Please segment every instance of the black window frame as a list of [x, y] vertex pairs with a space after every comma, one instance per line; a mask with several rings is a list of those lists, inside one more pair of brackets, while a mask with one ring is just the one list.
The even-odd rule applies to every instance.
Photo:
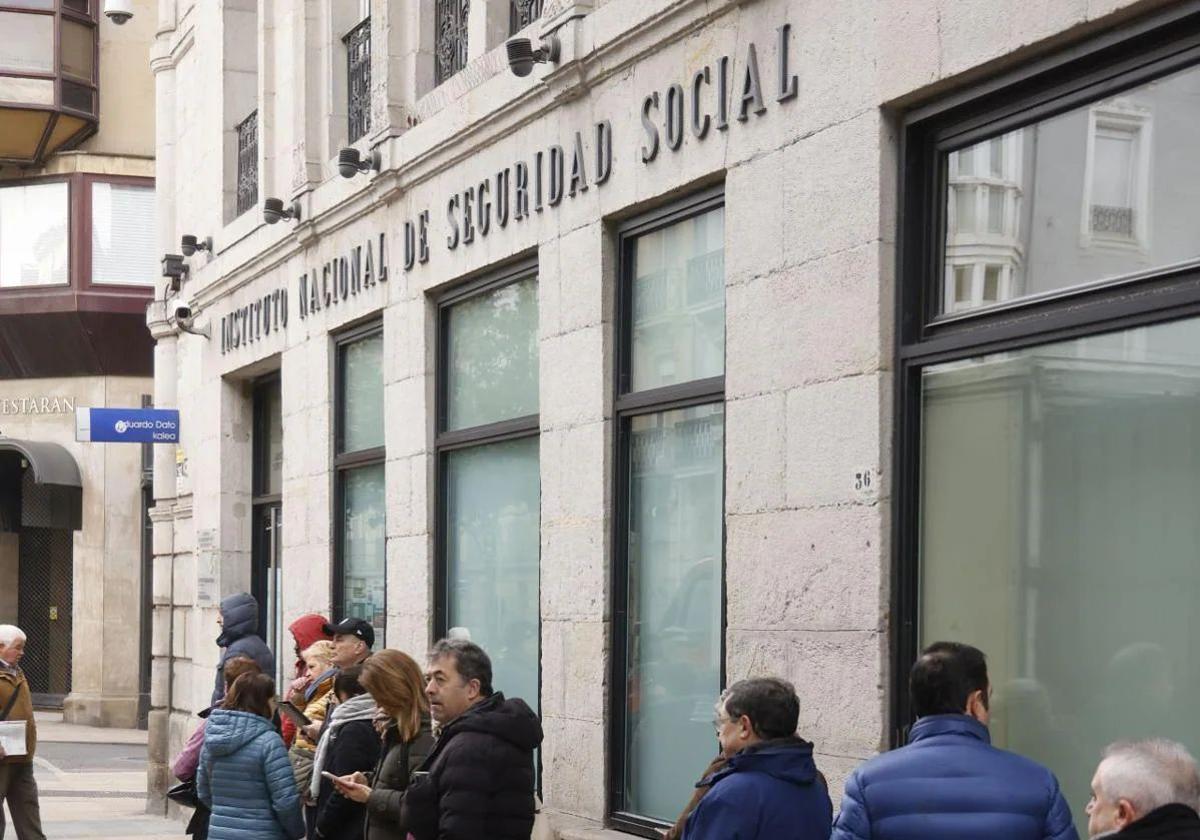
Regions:
[[276, 539], [281, 528], [282, 491], [271, 493], [266, 491], [267, 485], [269, 447], [263, 445], [268, 441], [270, 419], [267, 412], [266, 392], [274, 387], [280, 389], [280, 407], [282, 411], [281, 371], [275, 370], [253, 380], [251, 384], [252, 418], [251, 453], [251, 590], [259, 601], [258, 631], [261, 639], [271, 639], [266, 598], [268, 592], [267, 567], [263, 565], [264, 556], [271, 551], [270, 540], [262, 529], [264, 515], [273, 508], [279, 512], [272, 515]]
[[[377, 336], [384, 342], [384, 326], [381, 316], [372, 316], [370, 320], [345, 330], [333, 336], [333, 356], [332, 360], [334, 388], [332, 498], [333, 507], [332, 528], [333, 543], [331, 579], [331, 613], [334, 623], [347, 617], [343, 606], [345, 593], [344, 520], [345, 475], [357, 468], [384, 465], [386, 486], [386, 444], [343, 453], [344, 436], [343, 419], [345, 404], [344, 350], [350, 345]], [[384, 607], [386, 616], [388, 597], [388, 563], [385, 528], [384, 575]], [[376, 647], [381, 648], [386, 645], [386, 620], [383, 631], [376, 640]], [[384, 501], [386, 509], [386, 491]]]
[[[437, 638], [445, 637], [448, 630], [449, 584], [447, 550], [449, 503], [447, 474], [449, 454], [467, 448], [540, 436], [540, 398], [538, 413], [531, 414], [454, 430], [447, 430], [449, 386], [449, 321], [451, 310], [457, 304], [515, 283], [531, 279], [540, 284], [537, 256], [525, 256], [458, 285], [436, 299], [436, 384], [434, 452], [435, 462], [435, 506], [434, 513], [435, 555], [433, 567], [434, 601], [434, 632]], [[537, 706], [540, 714], [542, 682], [541, 659], [539, 655], [538, 693]], [[537, 627], [540, 652], [542, 622], [539, 608]], [[539, 551], [539, 592], [541, 584]]]
[[[632, 308], [634, 244], [639, 237], [726, 206], [724, 183], [701, 190], [615, 224], [618, 262], [614, 312], [615, 336], [613, 351], [613, 403], [612, 560], [611, 577], [612, 607], [608, 742], [609, 754], [607, 816], [610, 827], [641, 837], [656, 838], [669, 824], [625, 810], [626, 755], [625, 740], [628, 658], [628, 614], [629, 446], [631, 422], [634, 417], [705, 405], [726, 405], [724, 372], [718, 376], [632, 392]], [[725, 518], [722, 514], [720, 593], [721, 606], [720, 631], [721, 642], [719, 688], [727, 684], [727, 589], [725, 575], [727, 562]], [[722, 509], [724, 513], [727, 488], [722, 481]]]
[[945, 224], [946, 171], [943, 154], [1095, 102], [1179, 70], [1200, 66], [1200, 2], [1189, 2], [1119, 25], [1079, 43], [915, 109], [900, 117], [898, 283], [895, 316], [895, 401], [893, 443], [892, 599], [890, 737], [892, 746], [904, 745], [913, 718], [907, 683], [909, 671], [918, 652], [920, 612], [921, 375], [927, 366], [1188, 318], [1200, 315], [1200, 259], [1181, 265], [1153, 269], [1135, 276], [1076, 286], [953, 315], [939, 315]]

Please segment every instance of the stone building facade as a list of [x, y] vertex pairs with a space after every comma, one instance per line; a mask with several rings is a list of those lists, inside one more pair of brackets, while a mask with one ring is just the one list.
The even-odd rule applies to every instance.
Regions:
[[69, 723], [144, 728], [149, 710], [149, 460], [140, 446], [77, 441], [75, 412], [92, 408], [140, 408], [152, 393], [153, 342], [145, 326], [144, 311], [159, 280], [155, 228], [153, 77], [147, 64], [156, 22], [151, 0], [136, 0], [128, 24], [118, 27], [104, 17], [100, 2], [37, 1], [4, 5], [0, 15], [0, 496], [0, 622], [21, 625], [29, 637], [24, 665], [37, 705], [61, 709]]
[[[179, 452], [157, 451], [154, 474], [155, 626], [151, 788], [162, 793], [168, 763], [211, 691], [219, 598], [246, 589], [263, 601], [263, 633], [289, 663], [286, 622], [309, 611], [374, 620], [385, 644], [418, 655], [450, 628], [463, 627], [494, 654], [498, 687], [538, 708], [547, 736], [539, 757], [543, 797], [564, 838], [644, 835], [677, 812], [712, 749], [711, 706], [722, 686], [749, 674], [780, 674], [795, 682], [802, 701], [800, 727], [835, 786], [860, 760], [903, 739], [905, 670], [920, 642], [950, 634], [989, 649], [1014, 740], [1056, 699], [1041, 678], [1030, 577], [1045, 499], [1083, 491], [1041, 483], [1039, 468], [999, 469], [1043, 450], [1037, 424], [1013, 431], [1032, 364], [1008, 360], [1010, 389], [986, 402], [972, 360], [1126, 328], [1178, 316], [1148, 309], [1089, 319], [1021, 280], [1051, 256], [1021, 236], [1050, 242], [1068, 214], [1072, 250], [1080, 245], [1080, 199], [1030, 201], [1065, 159], [1134, 160], [1122, 143], [1142, 129], [1088, 139], [1086, 117], [1075, 148], [1042, 163], [1030, 138], [1045, 115], [1081, 108], [1187, 68], [1186, 63], [1098, 81], [1091, 60], [1112, 53], [1131, 66], [1197, 31], [1194, 5], [1092, 0], [1047, 3], [622, 0], [526, 3], [199, 3], [163, 2], [155, 53], [161, 246], [174, 252], [181, 235], [213, 238], [214, 247], [193, 257], [182, 291], [194, 317], [181, 323], [179, 297], [154, 302], [155, 404], [180, 407], [184, 441]], [[1083, 227], [1128, 257], [1107, 273], [1082, 256], [1067, 288], [1105, 297], [1109, 275], [1163, 283], [1160, 258], [1136, 242], [1140, 175], [1096, 181]], [[1111, 634], [1114, 650], [1141, 641], [1165, 649], [1174, 690], [1200, 680], [1193, 657], [1170, 649], [1171, 627]], [[560, 49], [525, 77], [510, 73], [503, 41], [512, 35]], [[1036, 295], [1053, 317], [1034, 327], [1011, 315]], [[1152, 355], [1115, 358], [1099, 339], [1096, 365], [1168, 364]], [[1042, 577], [1045, 599], [1074, 604], [1069, 583]], [[338, 177], [341, 148], [356, 150], [364, 172]], [[1072, 349], [1058, 376], [1081, 375], [1089, 354]], [[1025, 126], [1027, 134], [997, 144], [996, 161], [975, 146]], [[1080, 80], [1071, 100], [1053, 100], [1055, 78]], [[1101, 661], [1078, 676], [1100, 682]], [[1009, 593], [978, 606], [971, 594]]]

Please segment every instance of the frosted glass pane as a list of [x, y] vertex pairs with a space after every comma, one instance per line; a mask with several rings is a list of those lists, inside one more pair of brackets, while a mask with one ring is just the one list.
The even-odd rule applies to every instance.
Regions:
[[54, 16], [16, 12], [0, 12], [0, 32], [3, 36], [0, 40], [0, 71], [15, 71], [23, 73], [52, 73], [54, 69]]
[[1200, 591], [1200, 516], [1200, 320], [1195, 319], [927, 368], [924, 378], [920, 642], [948, 639], [975, 644], [987, 653], [994, 690], [992, 736], [996, 743], [1049, 765], [1058, 776], [1084, 837], [1089, 781], [1103, 746], [1115, 739], [1166, 736], [1200, 751], [1191, 699], [1200, 693], [1200, 650], [1194, 643]]
[[636, 238], [633, 253], [631, 390], [638, 391], [717, 376], [724, 374], [725, 301], [723, 208], [719, 208]]
[[64, 19], [62, 23], [62, 68], [64, 72], [90, 81], [94, 80], [94, 57], [95, 33], [93, 28], [74, 21]]
[[157, 222], [154, 187], [93, 183], [92, 188], [92, 283], [153, 285], [161, 275], [160, 257], [157, 253]]
[[340, 452], [352, 452], [384, 446], [384, 409], [382, 363], [383, 334], [375, 334], [340, 347], [339, 373], [341, 377]]
[[632, 418], [629, 445], [628, 623], [626, 627], [628, 658], [626, 709], [626, 810], [647, 816], [673, 821], [688, 800], [695, 778], [718, 751], [712, 727], [713, 706], [720, 688], [724, 406], [715, 404]]
[[471, 298], [452, 307], [449, 314], [447, 411], [446, 428], [451, 430], [471, 427], [538, 413], [538, 315], [536, 278], [529, 278]]
[[[1200, 259], [1200, 215], [1193, 211], [1200, 202], [1200, 159], [1193, 151], [1200, 146], [1200, 67], [1192, 67], [1122, 92], [1114, 98], [1089, 103], [947, 155], [944, 258], [950, 264], [982, 260], [1005, 266], [1007, 278], [1001, 302], [1096, 283], [1112, 281], [1168, 265]], [[943, 299], [942, 312], [983, 307], [994, 302], [981, 297], [966, 307]], [[987, 201], [979, 207], [964, 201], [968, 190], [987, 189]], [[990, 160], [985, 170], [967, 165], [971, 161]]]
[[386, 622], [385, 529], [385, 466], [379, 464], [341, 472], [342, 498], [343, 617], [363, 618], [375, 627], [376, 649], [383, 647]]
[[507, 696], [523, 698], [534, 710], [539, 710], [540, 518], [539, 442], [537, 437], [455, 451], [446, 456], [447, 542], [446, 546], [448, 627], [466, 627], [472, 639], [488, 652], [493, 662], [495, 688]]
[[68, 221], [68, 185], [64, 182], [0, 188], [0, 287], [7, 288], [25, 286], [64, 285], [69, 282]]

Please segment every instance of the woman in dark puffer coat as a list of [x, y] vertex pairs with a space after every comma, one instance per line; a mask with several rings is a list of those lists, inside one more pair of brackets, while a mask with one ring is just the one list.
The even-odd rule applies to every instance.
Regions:
[[197, 796], [212, 812], [209, 829], [209, 840], [297, 840], [305, 835], [299, 795], [284, 745], [272, 722], [275, 689], [273, 680], [262, 674], [246, 674], [235, 680], [222, 707], [213, 711], [207, 721], [197, 778]]
[[339, 793], [329, 777], [350, 775], [369, 771], [376, 765], [380, 751], [380, 741], [373, 722], [379, 711], [372, 697], [366, 693], [359, 681], [361, 666], [356, 665], [342, 670], [333, 681], [333, 692], [337, 702], [332, 708], [314, 758], [311, 783], [312, 799], [316, 802], [312, 836], [318, 840], [363, 840], [365, 807]]
[[386, 717], [380, 723], [383, 730], [381, 758], [370, 777], [360, 774], [342, 777], [337, 784], [339, 791], [348, 798], [367, 805], [365, 840], [406, 840], [408, 831], [401, 818], [401, 804], [412, 773], [419, 767], [433, 748], [429, 710], [420, 666], [408, 655], [397, 650], [385, 649], [368, 658], [363, 664], [359, 680]]

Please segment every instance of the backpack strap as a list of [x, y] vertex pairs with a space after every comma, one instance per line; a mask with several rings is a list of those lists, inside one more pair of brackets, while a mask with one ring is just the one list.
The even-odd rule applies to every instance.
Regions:
[[24, 683], [23, 681], [19, 681], [4, 708], [0, 713], [0, 721], [6, 720], [9, 714], [14, 707]]

